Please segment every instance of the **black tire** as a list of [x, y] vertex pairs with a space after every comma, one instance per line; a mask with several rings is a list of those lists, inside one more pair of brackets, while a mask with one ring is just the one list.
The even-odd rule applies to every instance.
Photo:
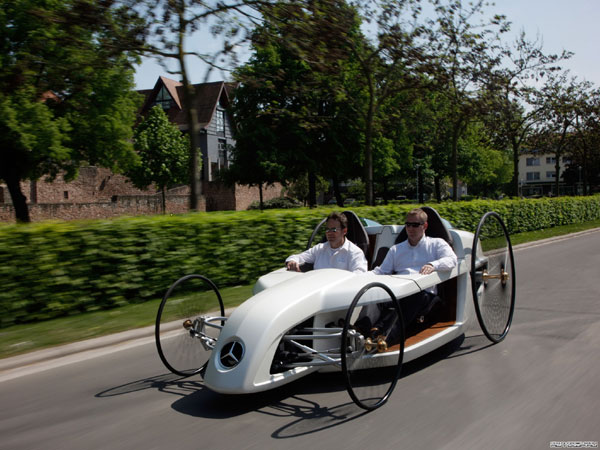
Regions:
[[[206, 313], [216, 316], [225, 317], [224, 305], [220, 294], [215, 284], [209, 279], [201, 275], [192, 274], [183, 277], [176, 281], [168, 290], [164, 296], [158, 310], [155, 327], [155, 337], [158, 353], [165, 366], [172, 372], [178, 375], [186, 377], [202, 372], [205, 368], [212, 350], [203, 344], [202, 338], [211, 338], [216, 342], [221, 328], [208, 326], [201, 330], [199, 319]], [[222, 326], [225, 321], [217, 319], [216, 324]]]
[[[394, 389], [401, 372], [405, 338], [403, 316], [398, 302], [390, 289], [382, 283], [374, 282], [363, 287], [355, 296], [347, 312], [342, 333], [341, 357], [342, 367], [348, 392], [353, 401], [360, 407], [366, 410], [374, 410], [386, 402]], [[385, 349], [382, 344], [378, 349], [377, 340], [371, 338], [371, 321], [364, 318], [365, 311], [361, 314], [365, 301], [363, 297], [369, 290], [369, 297], [374, 294], [382, 300], [377, 303], [378, 308], [370, 306], [384, 312], [381, 320], [372, 321], [374, 325], [382, 321], [381, 334], [386, 337], [385, 342], [389, 348]]]
[[[514, 312], [516, 288], [515, 267], [512, 247], [507, 229], [500, 216], [494, 212], [488, 212], [483, 216], [478, 225], [473, 242], [471, 260], [471, 277], [473, 298], [477, 317], [481, 328], [488, 339], [495, 343], [502, 341], [508, 333], [512, 322]], [[493, 243], [490, 249], [486, 249], [487, 243]], [[479, 249], [478, 243], [482, 244]]]

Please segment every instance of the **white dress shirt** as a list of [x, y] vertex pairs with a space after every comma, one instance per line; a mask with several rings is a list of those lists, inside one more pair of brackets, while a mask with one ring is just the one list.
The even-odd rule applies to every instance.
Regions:
[[414, 247], [406, 240], [390, 248], [382, 264], [374, 269], [373, 273], [380, 275], [397, 274], [418, 274], [420, 270], [424, 265], [429, 264], [433, 266], [436, 271], [447, 271], [457, 266], [457, 257], [448, 243], [444, 240], [440, 238], [432, 238], [424, 235]]
[[314, 269], [333, 268], [347, 270], [353, 272], [367, 272], [367, 262], [363, 251], [357, 246], [346, 238], [344, 244], [337, 248], [333, 249], [328, 242], [318, 244], [307, 250], [299, 254], [292, 255], [286, 259], [286, 263], [289, 261], [295, 261], [300, 264], [307, 263], [314, 263]]

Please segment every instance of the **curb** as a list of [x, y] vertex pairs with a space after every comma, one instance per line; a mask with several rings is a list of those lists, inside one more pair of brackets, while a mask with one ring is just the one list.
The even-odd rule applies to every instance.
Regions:
[[[0, 376], [9, 371], [13, 371], [28, 367], [33, 365], [40, 364], [81, 353], [117, 346], [124, 343], [129, 343], [138, 340], [147, 339], [154, 336], [155, 325], [145, 327], [126, 331], [59, 346], [48, 349], [40, 350], [8, 358], [0, 359]], [[513, 251], [539, 246], [580, 236], [600, 232], [600, 228], [592, 229], [574, 233], [521, 244], [513, 246]], [[179, 322], [173, 322], [168, 325], [167, 329], [174, 329], [179, 326]], [[229, 313], [234, 309], [228, 309], [225, 313]]]
[[[78, 354], [114, 347], [127, 343], [133, 343], [136, 341], [143, 343], [152, 337], [154, 341], [155, 325], [151, 325], [144, 327], [135, 329], [107, 335], [81, 341], [40, 350], [8, 358], [0, 359], [0, 382], [3, 375], [7, 372], [21, 369], [29, 367], [33, 365], [46, 363]], [[164, 326], [164, 331], [171, 331], [176, 329], [181, 326], [181, 321], [175, 321], [169, 323]], [[233, 307], [225, 310], [227, 316], [233, 311]]]
[[0, 373], [5, 371], [67, 356], [91, 350], [108, 347], [130, 341], [142, 338], [146, 338], [154, 334], [154, 326], [149, 326], [141, 328], [117, 333], [68, 344], [58, 346], [47, 349], [39, 350], [0, 360]]

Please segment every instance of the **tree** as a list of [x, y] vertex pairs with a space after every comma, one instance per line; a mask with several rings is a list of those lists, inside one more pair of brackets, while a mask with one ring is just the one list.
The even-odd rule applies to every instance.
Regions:
[[84, 162], [122, 171], [136, 160], [131, 141], [132, 127], [141, 97], [133, 91], [133, 58], [125, 50], [142, 35], [135, 15], [125, 8], [116, 8], [109, 2], [95, 2], [91, 0], [8, 0], [0, 3], [0, 176], [6, 183], [12, 199], [17, 222], [29, 222], [30, 218], [25, 196], [21, 193], [20, 181], [37, 180], [46, 174], [50, 180], [63, 170], [67, 181], [76, 177], [79, 165]]
[[160, 106], [155, 106], [150, 111], [147, 117], [139, 124], [134, 133], [134, 146], [140, 158], [139, 163], [128, 171], [127, 175], [136, 187], [145, 189], [153, 183], [160, 189], [162, 200], [162, 212], [166, 212], [166, 188], [178, 184], [185, 184], [189, 177], [189, 137], [181, 134], [178, 128], [171, 123], [163, 110]]
[[488, 127], [493, 135], [493, 139], [496, 145], [501, 148], [510, 148], [512, 152], [513, 170], [511, 189], [513, 195], [519, 195], [519, 177], [518, 166], [522, 143], [527, 141], [535, 127], [543, 118], [543, 106], [535, 100], [538, 89], [535, 85], [547, 76], [561, 69], [554, 64], [570, 57], [571, 53], [565, 51], [560, 55], [547, 55], [543, 53], [541, 42], [537, 39], [532, 41], [526, 38], [525, 33], [521, 33], [511, 46], [504, 46], [501, 51], [503, 66], [494, 70], [486, 87], [484, 97], [488, 104], [487, 108], [488, 113], [484, 115]]
[[[590, 85], [585, 89], [575, 107], [575, 121], [574, 125], [575, 131], [573, 138], [573, 144], [570, 150], [571, 158], [571, 163], [569, 167], [572, 177], [577, 183], [581, 183], [584, 196], [590, 193], [592, 186], [598, 186], [600, 183], [600, 90]], [[574, 177], [574, 172], [578, 172]]]
[[578, 111], [586, 102], [587, 94], [591, 87], [589, 82], [577, 80], [566, 72], [551, 76], [537, 94], [537, 101], [542, 111], [543, 119], [538, 125], [531, 140], [533, 147], [555, 155], [555, 194], [560, 195], [559, 187], [560, 181], [560, 162], [562, 158], [568, 151], [569, 143], [576, 130]]
[[453, 200], [458, 200], [458, 152], [460, 139], [466, 131], [470, 122], [481, 114], [484, 106], [480, 93], [488, 80], [493, 69], [498, 65], [499, 60], [494, 56], [498, 49], [499, 34], [508, 30], [504, 16], [498, 14], [477, 24], [476, 18], [484, 14], [486, 3], [482, 0], [471, 2], [465, 7], [462, 0], [450, 0], [445, 4], [438, 0], [433, 0], [437, 16], [429, 22], [430, 53], [438, 55], [437, 66], [433, 74], [438, 84], [440, 92], [447, 97], [449, 107], [450, 141], [451, 148], [450, 169], [452, 176]]
[[[351, 7], [358, 11], [367, 23], [375, 23], [377, 27], [371, 40], [360, 34], [360, 38], [349, 34], [343, 29], [335, 30], [336, 34], [330, 35], [327, 39], [335, 39], [348, 45], [352, 51], [352, 57], [357, 61], [358, 71], [357, 83], [362, 87], [361, 97], [346, 93], [347, 100], [360, 116], [364, 140], [363, 151], [363, 179], [365, 183], [365, 204], [374, 205], [374, 174], [386, 176], [390, 175], [390, 169], [398, 165], [390, 159], [389, 147], [376, 147], [377, 143], [385, 143], [381, 138], [382, 121], [386, 121], [382, 113], [391, 98], [403, 92], [422, 88], [430, 82], [422, 74], [429, 72], [432, 60], [421, 40], [426, 30], [418, 18], [421, 12], [419, 1], [407, 0], [388, 0], [380, 2], [362, 0], [350, 2]], [[374, 168], [376, 163], [383, 163], [385, 167]], [[376, 151], [383, 152], [375, 155]]]
[[259, 186], [259, 206], [262, 211], [264, 205], [262, 186], [285, 180], [285, 167], [277, 161], [277, 137], [269, 123], [271, 117], [258, 115], [254, 102], [255, 95], [245, 95], [249, 86], [241, 86], [236, 91], [232, 108], [235, 119], [234, 137], [236, 141], [236, 146], [230, 149], [231, 162], [228, 168], [220, 175], [223, 180], [229, 184], [238, 183], [250, 186]]
[[[434, 183], [433, 190], [436, 200], [441, 201], [446, 194], [442, 190], [443, 180], [453, 174], [450, 169], [451, 139], [451, 126], [447, 119], [450, 114], [450, 103], [446, 96], [436, 90], [428, 89], [416, 92], [411, 103], [411, 108], [404, 114], [409, 140], [412, 144], [412, 148], [410, 164], [406, 167], [408, 178], [412, 179], [417, 173], [419, 185], [418, 191], [421, 197], [425, 190], [422, 185], [426, 175], [431, 174]], [[423, 199], [419, 198], [421, 204]]]
[[[286, 195], [293, 198], [300, 200], [305, 207], [308, 203], [309, 199], [309, 190], [308, 175], [305, 176], [291, 182], [286, 190]], [[316, 187], [317, 196], [318, 195], [326, 193], [329, 189], [329, 182], [321, 176], [317, 176]]]
[[[316, 1], [303, 8], [302, 2], [293, 5], [287, 4], [263, 9], [266, 21], [253, 35], [252, 46], [254, 53], [250, 61], [236, 71], [236, 78], [241, 84], [236, 93], [233, 110], [236, 123], [236, 147], [233, 151], [235, 161], [247, 161], [255, 170], [248, 174], [238, 171], [237, 181], [245, 184], [266, 182], [276, 175], [283, 184], [308, 177], [309, 205], [314, 206], [316, 201], [318, 175], [332, 179], [339, 192], [339, 183], [356, 171], [356, 155], [359, 149], [356, 127], [349, 126], [355, 114], [347, 106], [346, 97], [339, 94], [338, 86], [351, 84], [353, 78], [349, 74], [352, 64], [348, 49], [336, 41], [324, 41], [313, 26], [318, 22], [322, 31], [341, 28], [345, 30], [359, 29], [355, 14], [339, 2]], [[251, 162], [258, 155], [258, 161]]]
[[505, 151], [495, 149], [489, 141], [484, 125], [480, 122], [472, 122], [459, 141], [459, 150], [458, 167], [460, 176], [468, 185], [470, 194], [486, 196], [498, 196], [504, 187], [510, 180], [512, 176], [511, 163], [508, 155]]
[[[191, 186], [190, 207], [193, 211], [198, 209], [202, 183], [201, 169], [202, 165], [199, 155], [199, 133], [198, 114], [194, 90], [186, 60], [190, 57], [197, 57], [208, 65], [205, 80], [209, 78], [212, 68], [222, 69], [226, 67], [228, 58], [236, 59], [236, 48], [247, 40], [249, 33], [261, 19], [256, 10], [259, 6], [271, 4], [276, 0], [237, 0], [208, 2], [196, 0], [133, 0], [144, 12], [146, 19], [146, 27], [149, 37], [144, 46], [137, 49], [142, 53], [158, 57], [168, 73], [180, 75], [183, 88], [183, 107], [186, 112], [190, 141]], [[210, 28], [214, 36], [222, 39], [222, 47], [211, 54], [205, 49], [189, 49], [189, 38], [192, 33], [199, 31], [202, 27]], [[175, 61], [179, 67], [175, 70], [169, 70], [168, 61]]]

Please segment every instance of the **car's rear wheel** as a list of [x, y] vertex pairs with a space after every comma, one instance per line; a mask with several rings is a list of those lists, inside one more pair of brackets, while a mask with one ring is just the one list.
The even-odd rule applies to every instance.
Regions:
[[471, 269], [471, 276], [474, 304], [478, 320], [482, 330], [489, 340], [495, 343], [502, 341], [508, 333], [511, 325], [514, 311], [516, 286], [514, 257], [512, 247], [507, 229], [500, 216], [494, 212], [488, 212], [481, 218], [476, 231], [472, 248]]
[[215, 284], [205, 276], [192, 274], [185, 276], [175, 282], [166, 293], [159, 307], [155, 327], [155, 337], [158, 353], [163, 363], [171, 372], [183, 376], [191, 376], [204, 370], [224, 322], [224, 305], [220, 294]]
[[[373, 410], [386, 403], [394, 388], [401, 372], [405, 339], [403, 317], [397, 300], [389, 288], [383, 284], [375, 282], [367, 285], [358, 292], [352, 302], [346, 316], [342, 333], [341, 360], [348, 393], [356, 404], [365, 410]], [[373, 326], [378, 326], [378, 330], [373, 330]]]

